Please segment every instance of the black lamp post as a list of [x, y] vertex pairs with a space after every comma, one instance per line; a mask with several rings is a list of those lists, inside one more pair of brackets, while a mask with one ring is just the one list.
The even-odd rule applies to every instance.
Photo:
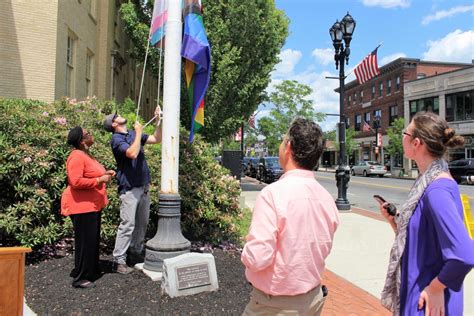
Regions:
[[348, 64], [350, 52], [350, 43], [352, 39], [352, 35], [356, 25], [356, 22], [348, 12], [341, 22], [336, 21], [329, 31], [335, 50], [335, 59], [336, 69], [339, 69], [339, 81], [340, 85], [339, 90], [340, 96], [339, 100], [340, 110], [340, 122], [338, 123], [339, 137], [339, 164], [336, 173], [336, 178], [338, 190], [338, 197], [335, 202], [339, 210], [350, 210], [350, 204], [347, 198], [347, 189], [350, 178], [350, 169], [347, 165], [345, 150], [346, 152], [345, 140], [346, 126], [345, 128], [346, 121], [343, 113], [344, 95], [344, 82], [345, 78], [344, 69], [344, 61]]

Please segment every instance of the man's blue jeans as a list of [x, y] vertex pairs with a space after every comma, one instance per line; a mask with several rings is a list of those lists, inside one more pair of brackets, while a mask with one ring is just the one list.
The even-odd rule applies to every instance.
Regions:
[[120, 264], [126, 264], [127, 251], [130, 247], [130, 251], [137, 254], [141, 254], [144, 248], [144, 240], [148, 223], [150, 210], [150, 199], [148, 193], [148, 186], [144, 186], [134, 188], [120, 195], [121, 202], [120, 213], [120, 217], [121, 221], [117, 233], [114, 251], [113, 252], [114, 261]]

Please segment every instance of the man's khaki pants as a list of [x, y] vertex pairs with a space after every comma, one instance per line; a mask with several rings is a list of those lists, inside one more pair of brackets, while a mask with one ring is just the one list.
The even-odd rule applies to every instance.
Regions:
[[254, 287], [251, 293], [251, 298], [243, 313], [244, 316], [257, 315], [320, 315], [326, 298], [321, 291], [321, 284], [307, 293], [294, 296], [274, 296], [266, 294]]

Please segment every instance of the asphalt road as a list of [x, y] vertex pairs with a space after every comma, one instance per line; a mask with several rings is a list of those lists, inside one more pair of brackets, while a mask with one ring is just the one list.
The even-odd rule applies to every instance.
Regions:
[[[374, 193], [380, 195], [388, 201], [393, 203], [399, 208], [407, 199], [408, 193], [414, 181], [413, 180], [390, 178], [368, 177], [357, 176], [353, 177], [351, 175], [347, 197], [351, 205], [357, 207], [378, 212], [379, 210], [378, 204], [373, 198]], [[335, 174], [330, 172], [316, 172], [316, 179], [337, 199], [337, 190], [335, 178]], [[471, 205], [474, 205], [474, 185], [459, 185], [461, 194], [467, 194], [471, 202]]]

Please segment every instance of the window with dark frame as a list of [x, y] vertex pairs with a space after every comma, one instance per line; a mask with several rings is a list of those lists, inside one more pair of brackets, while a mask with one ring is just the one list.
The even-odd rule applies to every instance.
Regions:
[[437, 97], [428, 97], [430, 98], [426, 98], [415, 100], [409, 101], [410, 120], [417, 112], [424, 111], [432, 112], [438, 114], [439, 114], [439, 98]]
[[359, 114], [357, 115], [355, 115], [355, 131], [360, 131], [361, 123], [361, 115]]
[[368, 124], [370, 124], [371, 117], [371, 113], [370, 112], [366, 112], [365, 114], [364, 112], [364, 121]]
[[473, 111], [474, 107], [473, 100], [472, 95], [473, 97], [474, 89], [469, 91], [446, 95], [446, 119], [448, 122], [453, 121], [465, 121], [474, 119]]
[[75, 51], [74, 53], [75, 47], [75, 41], [72, 35], [68, 35], [67, 40], [66, 63], [66, 67], [65, 90], [65, 95], [73, 97], [74, 77], [74, 61], [75, 55], [74, 57]]
[[391, 79], [390, 79], [388, 80], [387, 81], [387, 94], [391, 94]]
[[398, 109], [397, 105], [394, 105], [389, 107], [389, 125], [393, 125], [392, 124], [398, 117]]
[[380, 82], [379, 87], [379, 97], [382, 97], [383, 95], [383, 82]]
[[396, 81], [396, 90], [399, 91], [400, 89], [400, 76], [397, 76]]
[[371, 91], [372, 95], [372, 99], [376, 98], [375, 97], [375, 83], [373, 83], [372, 86], [372, 90]]

